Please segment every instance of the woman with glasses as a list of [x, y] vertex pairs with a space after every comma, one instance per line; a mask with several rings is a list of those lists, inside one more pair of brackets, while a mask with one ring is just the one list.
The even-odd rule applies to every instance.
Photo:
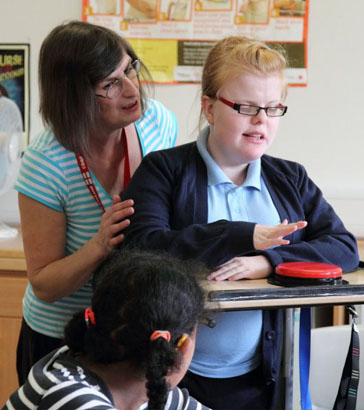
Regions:
[[[358, 264], [356, 241], [323, 197], [321, 192], [308, 176], [302, 165], [266, 155], [266, 151], [273, 143], [281, 118], [287, 111], [284, 101], [286, 90], [284, 75], [286, 61], [283, 54], [261, 42], [242, 37], [229, 37], [220, 41], [210, 50], [203, 68], [201, 106], [208, 125], [200, 131], [196, 142], [150, 154], [143, 160], [122, 198], [135, 200], [135, 214], [130, 218], [131, 224], [125, 231], [123, 246], [132, 243], [148, 248], [163, 249], [183, 259], [196, 258], [206, 263], [211, 269], [207, 280], [233, 280], [267, 278], [279, 263], [290, 261], [311, 261], [332, 263], [341, 266], [344, 271], [355, 269]], [[197, 336], [195, 353], [188, 372], [182, 383], [197, 400], [214, 409], [260, 409], [281, 409], [278, 399], [283, 330], [282, 310], [255, 311], [224, 312], [215, 317], [215, 328], [199, 327]]]
[[139, 80], [139, 73], [147, 71], [129, 44], [112, 30], [79, 21], [73, 21], [54, 28], [41, 45], [39, 63], [40, 111], [46, 127], [31, 143], [24, 156], [16, 187], [18, 191], [22, 231], [29, 281], [23, 301], [24, 318], [18, 348], [17, 366], [20, 383], [24, 381], [32, 365], [41, 357], [61, 344], [64, 326], [75, 312], [88, 305], [92, 294], [90, 282], [94, 271], [124, 238], [122, 231], [130, 223], [128, 218], [133, 212], [133, 200], [121, 201], [119, 196], [144, 155], [151, 151], [174, 146], [178, 129], [175, 116], [157, 101], [146, 98], [145, 91]]

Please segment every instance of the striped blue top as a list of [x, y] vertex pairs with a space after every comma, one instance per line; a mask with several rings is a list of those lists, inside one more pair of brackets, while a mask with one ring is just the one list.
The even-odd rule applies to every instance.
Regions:
[[[21, 193], [51, 208], [66, 213], [66, 255], [72, 254], [88, 242], [98, 230], [102, 212], [100, 208], [86, 186], [78, 166], [75, 154], [65, 149], [55, 138], [51, 130], [44, 130], [31, 143], [23, 157], [22, 163], [15, 189]], [[74, 313], [89, 306], [92, 292], [90, 281], [72, 294], [53, 303], [43, 302], [35, 296], [31, 285], [28, 283], [23, 302], [23, 313], [25, 321], [33, 330], [51, 337], [62, 338], [64, 327]], [[177, 123], [175, 115], [156, 100], [147, 100], [145, 114], [135, 123], [141, 146], [143, 156], [152, 151], [171, 147], [175, 145], [177, 134]], [[94, 183], [103, 204], [106, 210], [112, 203], [112, 198], [104, 189], [91, 172]]]

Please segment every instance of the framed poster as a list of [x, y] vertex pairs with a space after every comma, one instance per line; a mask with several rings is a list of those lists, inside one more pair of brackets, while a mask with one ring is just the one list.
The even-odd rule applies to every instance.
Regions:
[[272, 45], [278, 44], [284, 48], [290, 62], [290, 68], [286, 70], [286, 77], [289, 85], [302, 86], [307, 85], [307, 43], [309, 0], [137, 0], [83, 0], [83, 20], [108, 27], [118, 32], [130, 42], [138, 55], [150, 70], [155, 83], [192, 83], [200, 81], [203, 62], [211, 47], [221, 38], [232, 35], [240, 35], [260, 39]]
[[[30, 120], [29, 103], [30, 96], [29, 89], [29, 62], [30, 44], [0, 44], [0, 97], [2, 100], [0, 107], [2, 107], [4, 118], [9, 121], [11, 116], [11, 123], [16, 127], [21, 127], [23, 134], [23, 148], [26, 147], [29, 141], [29, 124]], [[5, 117], [5, 108], [7, 111]]]

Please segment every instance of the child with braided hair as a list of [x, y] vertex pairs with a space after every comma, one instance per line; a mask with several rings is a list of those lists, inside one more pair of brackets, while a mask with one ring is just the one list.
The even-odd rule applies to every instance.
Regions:
[[195, 277], [202, 267], [194, 262], [183, 262], [164, 254], [130, 250], [126, 252], [115, 251], [95, 275], [95, 289], [90, 308], [76, 313], [66, 327], [65, 332], [66, 345], [50, 353], [34, 365], [25, 384], [13, 394], [5, 405], [4, 409], [46, 409], [61, 406], [67, 410], [86, 409], [191, 410], [208, 410], [188, 395], [188, 391], [176, 387], [186, 372], [194, 352], [196, 325], [203, 314], [204, 294]]

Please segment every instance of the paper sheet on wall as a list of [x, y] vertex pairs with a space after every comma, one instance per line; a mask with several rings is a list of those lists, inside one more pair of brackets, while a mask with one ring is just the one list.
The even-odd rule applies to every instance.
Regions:
[[286, 49], [291, 67], [286, 70], [286, 77], [290, 85], [305, 86], [307, 82], [307, 35], [309, 0], [83, 0], [83, 20], [111, 28], [127, 38], [150, 71], [155, 83], [189, 83], [200, 82], [201, 70], [206, 55], [215, 42], [229, 35], [243, 35], [260, 39], [269, 43], [279, 43]]
[[[2, 90], [0, 93], [11, 100], [16, 103], [16, 108], [11, 107], [8, 102], [5, 113], [7, 122], [12, 124], [14, 131], [18, 126], [22, 129], [24, 141], [21, 140], [22, 148], [25, 148], [29, 141], [30, 102], [29, 101], [30, 97], [29, 84], [29, 68], [30, 44], [2, 44], [0, 46], [0, 83]], [[13, 110], [19, 110], [21, 119], [18, 121], [18, 115]], [[4, 130], [0, 120], [0, 132]]]

